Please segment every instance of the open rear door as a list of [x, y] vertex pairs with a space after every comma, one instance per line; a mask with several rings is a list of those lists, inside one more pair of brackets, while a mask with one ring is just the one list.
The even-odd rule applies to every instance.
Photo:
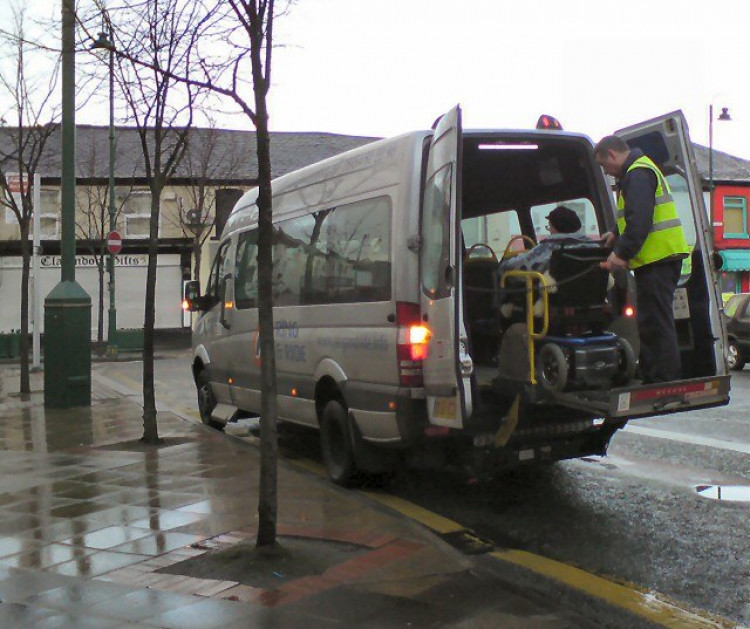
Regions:
[[461, 303], [461, 238], [460, 225], [461, 145], [461, 109], [457, 106], [442, 117], [436, 125], [430, 148], [425, 178], [421, 223], [421, 314], [431, 333], [428, 355], [423, 362], [424, 385], [430, 421], [437, 425], [460, 428], [471, 412], [470, 380], [472, 365], [467, 348], [468, 343], [464, 326]]
[[619, 417], [635, 416], [724, 404], [728, 403], [729, 379], [726, 368], [717, 273], [712, 263], [713, 241], [687, 124], [682, 111], [676, 111], [615, 132], [633, 148], [639, 148], [661, 167], [670, 185], [688, 242], [693, 248], [690, 267], [683, 265], [683, 276], [675, 297], [675, 318], [678, 325], [682, 322], [689, 331], [692, 351], [688, 353], [689, 361], [683, 361], [684, 380], [678, 382], [639, 388], [635, 390], [616, 390], [611, 393], [607, 415]]

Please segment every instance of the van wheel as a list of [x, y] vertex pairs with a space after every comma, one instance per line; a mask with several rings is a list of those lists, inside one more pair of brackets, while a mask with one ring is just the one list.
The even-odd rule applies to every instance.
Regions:
[[553, 343], [546, 343], [541, 348], [538, 354], [537, 379], [544, 389], [553, 392], [559, 392], [563, 391], [567, 383], [568, 377], [568, 364], [562, 349], [557, 345]]
[[357, 472], [355, 457], [348, 420], [347, 412], [343, 404], [335, 399], [327, 403], [322, 413], [320, 423], [321, 444], [322, 454], [329, 476], [332, 482], [338, 485], [348, 487], [354, 485]]
[[218, 430], [223, 430], [224, 425], [215, 421], [211, 417], [212, 412], [216, 406], [217, 403], [211, 387], [206, 369], [202, 369], [198, 374], [196, 378], [196, 382], [198, 403], [198, 407], [201, 419], [204, 424]]
[[616, 341], [617, 342], [619, 358], [618, 366], [618, 370], [613, 380], [613, 384], [622, 385], [628, 384], [634, 377], [636, 369], [636, 361], [635, 354], [629, 342], [622, 337], [618, 337]]
[[735, 341], [728, 341], [727, 362], [730, 370], [739, 371], [743, 369], [745, 365], [745, 362], [742, 351]]

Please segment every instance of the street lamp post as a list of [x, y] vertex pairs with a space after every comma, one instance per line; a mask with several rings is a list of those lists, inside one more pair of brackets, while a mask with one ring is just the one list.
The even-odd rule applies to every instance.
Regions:
[[[108, 63], [109, 75], [109, 172], [108, 189], [109, 219], [109, 232], [116, 232], [115, 187], [115, 141], [114, 118], [114, 44], [111, 36], [113, 30], [107, 20], [106, 25], [109, 33], [100, 32], [97, 40], [92, 44], [91, 49], [104, 49], [108, 51], [109, 57]], [[116, 351], [116, 312], [115, 289], [115, 254], [110, 251], [108, 258], [109, 286], [108, 333], [108, 342], [111, 352]]]
[[61, 280], [45, 298], [44, 386], [44, 408], [68, 408], [91, 405], [91, 299], [75, 279], [76, 249], [75, 226], [76, 199], [75, 194], [75, 0], [63, 0], [61, 8], [62, 18], [62, 113], [61, 134], [62, 146], [61, 191], [62, 205], [61, 220], [62, 224], [61, 241]]
[[[712, 244], [715, 244], [715, 228], [714, 224], [715, 216], [714, 187], [713, 164], [713, 125], [714, 117], [713, 104], [709, 104], [709, 109], [709, 217], [710, 233]], [[718, 117], [718, 121], [732, 121], [727, 107], [722, 107], [721, 113]]]

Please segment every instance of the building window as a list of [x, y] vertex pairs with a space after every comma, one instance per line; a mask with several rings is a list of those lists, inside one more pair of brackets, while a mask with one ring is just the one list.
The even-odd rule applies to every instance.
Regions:
[[122, 204], [122, 213], [124, 220], [124, 236], [127, 238], [148, 238], [150, 230], [151, 194], [149, 190], [128, 190], [126, 194], [119, 199]]
[[59, 188], [51, 188], [41, 187], [40, 192], [40, 237], [44, 239], [59, 239], [60, 233], [61, 199]]
[[59, 224], [59, 215], [51, 213], [42, 213], [40, 216], [40, 238], [47, 239], [57, 239], [60, 237]]
[[750, 238], [748, 231], [747, 200], [745, 197], [724, 197], [724, 204], [723, 231], [724, 238], [739, 238], [746, 239]]

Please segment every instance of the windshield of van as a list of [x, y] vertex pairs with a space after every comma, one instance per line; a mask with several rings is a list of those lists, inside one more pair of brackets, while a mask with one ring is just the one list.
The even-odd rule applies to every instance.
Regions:
[[535, 239], [540, 242], [550, 235], [547, 217], [552, 210], [561, 205], [573, 210], [577, 215], [581, 224], [581, 229], [571, 235], [572, 237], [581, 238], [585, 237], [597, 241], [601, 235], [594, 207], [590, 200], [586, 198], [577, 198], [558, 202], [532, 206], [530, 213], [534, 227]]
[[[522, 233], [517, 212], [513, 210], [484, 215], [462, 220], [462, 228], [464, 243], [467, 253], [473, 257], [492, 257], [493, 253], [499, 260], [512, 238], [522, 235]], [[517, 243], [516, 250], [523, 250], [523, 244], [518, 240], [511, 243], [511, 248]]]
[[[496, 256], [499, 260], [506, 250], [510, 252], [519, 252], [529, 248], [531, 243], [522, 239], [522, 234], [538, 243], [550, 236], [547, 217], [554, 208], [563, 205], [575, 211], [581, 222], [581, 229], [570, 236], [580, 238], [599, 239], [602, 231], [599, 227], [594, 206], [588, 198], [574, 198], [532, 206], [528, 211], [508, 210], [462, 220], [462, 230], [466, 254], [472, 258]], [[524, 231], [521, 226], [524, 220], [530, 226]]]

